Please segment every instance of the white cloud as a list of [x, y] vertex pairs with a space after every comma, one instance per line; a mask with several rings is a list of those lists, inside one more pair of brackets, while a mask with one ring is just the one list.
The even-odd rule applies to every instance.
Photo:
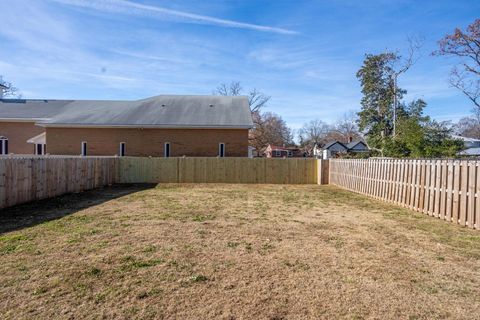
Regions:
[[183, 19], [190, 22], [208, 24], [226, 27], [247, 29], [264, 32], [269, 32], [288, 35], [293, 35], [298, 33], [294, 31], [282, 28], [247, 23], [231, 20], [223, 19], [181, 11], [169, 9], [162, 7], [142, 4], [124, 0], [52, 0], [60, 3], [102, 11], [131, 14], [154, 15], [152, 16], [163, 18], [161, 17], [169, 16]]

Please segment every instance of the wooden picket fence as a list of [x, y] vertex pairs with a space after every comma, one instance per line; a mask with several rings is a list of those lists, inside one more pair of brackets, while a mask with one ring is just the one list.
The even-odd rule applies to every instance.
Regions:
[[351, 160], [331, 159], [330, 164], [330, 183], [349, 190], [409, 208], [437, 218], [472, 228], [480, 229], [480, 161], [450, 160], [410, 160], [388, 159], [362, 160]]
[[159, 158], [124, 157], [119, 158], [118, 183], [136, 183], [140, 182], [155, 183], [244, 183], [267, 184], [317, 184], [317, 160], [301, 158], [278, 159], [256, 158], [252, 159], [248, 158]]
[[27, 156], [25, 157], [0, 157], [0, 209], [18, 204], [36, 200], [54, 197], [62, 194], [82, 191], [114, 183], [116, 179], [116, 174], [117, 158], [111, 157], [40, 157]]

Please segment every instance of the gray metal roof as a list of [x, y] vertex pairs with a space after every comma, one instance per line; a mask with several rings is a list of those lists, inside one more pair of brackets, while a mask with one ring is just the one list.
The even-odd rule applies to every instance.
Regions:
[[28, 120], [47, 119], [61, 112], [65, 106], [72, 102], [72, 100], [37, 100], [15, 99], [0, 99], [0, 119], [23, 119]]
[[360, 140], [356, 141], [351, 142], [345, 146], [349, 149], [354, 148], [356, 145], [360, 143], [364, 145], [365, 146], [367, 146], [363, 141]]
[[476, 156], [480, 156], [480, 148], [469, 148], [460, 152], [459, 155]]
[[83, 127], [87, 126], [102, 127], [195, 127], [201, 128], [206, 127], [217, 128], [222, 127], [251, 128], [253, 125], [247, 97], [243, 96], [199, 96], [177, 95], [161, 95], [145, 99], [132, 101], [89, 100], [0, 100], [0, 118], [23, 118], [44, 119], [37, 122], [41, 126], [52, 126]]
[[344, 144], [338, 141], [332, 141], [328, 143], [323, 147], [323, 149], [327, 149], [336, 144], [338, 144], [348, 149]]

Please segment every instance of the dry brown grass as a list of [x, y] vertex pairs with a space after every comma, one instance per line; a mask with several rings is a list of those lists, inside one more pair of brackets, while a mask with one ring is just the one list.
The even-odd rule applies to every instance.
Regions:
[[156, 187], [128, 186], [107, 188], [4, 210], [0, 215], [0, 314], [2, 319], [18, 318], [29, 319], [67, 318], [74, 319], [153, 319], [172, 318], [195, 319], [331, 319], [336, 318], [359, 319], [480, 319], [480, 232], [469, 230], [328, 186], [230, 185], [160, 185]]

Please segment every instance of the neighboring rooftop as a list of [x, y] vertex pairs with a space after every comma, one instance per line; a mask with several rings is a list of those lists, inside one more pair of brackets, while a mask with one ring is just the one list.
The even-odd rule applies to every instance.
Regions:
[[358, 141], [353, 141], [347, 144], [346, 146], [348, 149], [352, 149], [353, 148], [357, 145], [360, 144], [360, 143], [365, 145], [366, 146], [365, 142], [361, 140], [356, 140]]
[[170, 128], [174, 127], [251, 128], [253, 125], [247, 97], [243, 96], [204, 96], [182, 95], [161, 95], [145, 99], [129, 101], [95, 100], [10, 100], [6, 99], [0, 100], [0, 119], [6, 120], [11, 119], [35, 120], [40, 126], [97, 127], [161, 127]]
[[480, 148], [469, 148], [460, 152], [459, 155], [472, 156], [480, 156]]
[[451, 137], [455, 139], [463, 140], [465, 142], [480, 142], [480, 139], [471, 138], [458, 135], [452, 135]]
[[323, 147], [323, 149], [327, 149], [329, 148], [335, 144], [339, 144], [346, 148], [348, 147], [344, 144], [338, 141], [332, 141], [328, 143]]

